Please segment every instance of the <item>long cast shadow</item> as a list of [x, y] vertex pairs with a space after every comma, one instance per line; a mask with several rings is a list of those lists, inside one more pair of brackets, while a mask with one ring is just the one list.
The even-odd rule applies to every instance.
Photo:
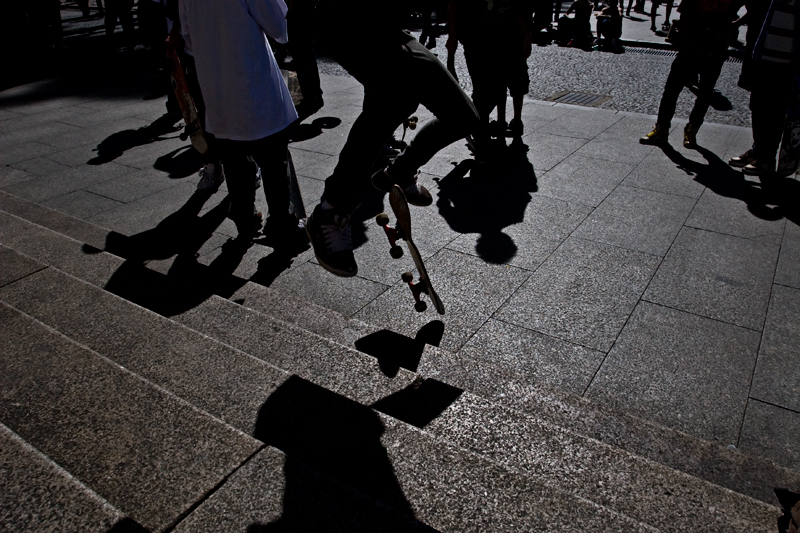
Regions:
[[721, 196], [737, 199], [745, 203], [749, 212], [758, 218], [771, 221], [778, 220], [785, 217], [796, 224], [800, 223], [800, 184], [795, 179], [787, 178], [761, 177], [760, 184], [746, 179], [742, 173], [732, 168], [711, 151], [702, 147], [696, 149], [704, 158], [707, 164], [689, 159], [669, 145], [660, 147], [665, 155], [687, 173], [694, 176], [694, 180], [707, 187], [713, 192]]
[[386, 329], [381, 330], [356, 340], [354, 344], [356, 349], [378, 359], [380, 369], [387, 377], [394, 378], [401, 367], [411, 371], [416, 372], [426, 344], [436, 346], [440, 344], [444, 330], [444, 323], [438, 320], [434, 320], [422, 327], [417, 333], [414, 339]]
[[[252, 524], [247, 533], [280, 531], [356, 531], [435, 531], [413, 519], [414, 513], [397, 480], [387, 450], [381, 442], [385, 427], [376, 413], [369, 407], [362, 405], [296, 376], [292, 376], [275, 391], [259, 409], [253, 436], [266, 444], [277, 448], [287, 454], [284, 472], [286, 479], [282, 517], [269, 524]], [[356, 491], [393, 509], [393, 513], [377, 513], [367, 508], [369, 500], [344, 493], [332, 494], [328, 492], [328, 486], [309, 482], [309, 467], [320, 472]], [[439, 401], [437, 413], [428, 406], [422, 418], [438, 415], [446, 406]], [[353, 523], [353, 512], [362, 520], [356, 527]], [[404, 523], [398, 528], [398, 515]], [[426, 386], [426, 390], [433, 390], [436, 386]], [[385, 522], [393, 514], [392, 523]], [[334, 506], [330, 505], [331, 500], [338, 503]], [[445, 403], [446, 396], [440, 396]], [[348, 528], [341, 522], [348, 522]]]
[[149, 144], [166, 139], [165, 135], [180, 131], [181, 127], [175, 125], [180, 119], [168, 114], [164, 114], [147, 126], [134, 130], [124, 130], [114, 133], [99, 143], [96, 149], [98, 155], [86, 162], [90, 165], [100, 165], [113, 161], [132, 148]]
[[503, 232], [504, 228], [523, 222], [525, 211], [532, 198], [531, 193], [538, 191], [535, 172], [527, 156], [529, 149], [520, 139], [515, 139], [495, 163], [479, 165], [470, 160], [459, 163], [448, 175], [439, 180], [438, 198], [436, 204], [440, 213], [454, 231], [464, 234], [477, 232], [478, 236], [475, 249], [479, 257], [490, 263], [505, 264], [517, 254], [517, 245], [509, 235]]

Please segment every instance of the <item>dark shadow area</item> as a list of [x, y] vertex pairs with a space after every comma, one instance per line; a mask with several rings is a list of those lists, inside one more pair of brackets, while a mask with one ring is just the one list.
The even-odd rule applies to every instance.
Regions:
[[440, 344], [444, 331], [444, 323], [438, 320], [433, 320], [419, 330], [414, 339], [388, 330], [381, 330], [356, 340], [354, 344], [356, 349], [378, 359], [380, 369], [387, 377], [394, 378], [401, 367], [413, 372], [416, 372], [426, 344], [436, 346]]
[[[310, 511], [327, 507], [325, 501], [338, 496], [325, 493], [319, 485], [308, 482], [306, 465], [369, 497], [390, 507], [399, 514], [412, 518], [413, 512], [397, 480], [387, 451], [380, 439], [385, 430], [379, 416], [369, 407], [362, 405], [296, 376], [292, 376], [271, 395], [259, 410], [253, 436], [261, 441], [286, 453], [288, 457], [284, 470], [286, 478], [282, 517], [269, 525], [256, 525], [247, 530], [252, 533], [271, 531], [310, 531], [309, 525], [320, 521], [322, 517], [315, 517]], [[322, 531], [349, 531], [349, 529], [323, 519]], [[374, 531], [386, 531], [389, 524], [360, 524], [357, 530], [364, 531], [371, 525]], [[370, 502], [365, 500], [347, 502], [352, 506], [361, 507], [365, 518], [370, 516], [370, 509], [363, 507]], [[417, 522], [407, 522], [422, 530], [431, 531]]]
[[538, 190], [535, 172], [527, 156], [529, 148], [519, 139], [515, 139], [510, 146], [500, 150], [493, 163], [477, 164], [470, 160], [459, 163], [446, 177], [437, 180], [439, 184], [437, 204], [439, 212], [454, 231], [464, 234], [477, 233], [478, 237], [475, 250], [480, 257], [488, 263], [505, 264], [516, 255], [517, 247], [512, 238], [501, 230], [523, 221], [526, 208], [532, 198], [531, 194]]
[[417, 378], [413, 383], [404, 389], [374, 403], [371, 407], [398, 420], [403, 421], [421, 429], [435, 419], [459, 398], [463, 390], [433, 379], [427, 379]]
[[198, 169], [203, 166], [203, 160], [201, 154], [188, 145], [177, 149], [170, 152], [157, 158], [152, 167], [166, 173], [170, 179], [179, 179], [187, 177], [197, 173]]
[[304, 122], [292, 128], [290, 142], [300, 142], [314, 138], [322, 134], [324, 129], [332, 129], [339, 126], [342, 122], [341, 119], [334, 117], [320, 117], [315, 119], [310, 123], [306, 123]]
[[[729, 111], [733, 109], [733, 105], [727, 97], [715, 89], [712, 93], [710, 101], [710, 107], [718, 111]], [[699, 90], [696, 85], [688, 85], [687, 88], [697, 97]]]
[[[165, 135], [178, 132], [182, 129], [182, 125], [176, 125], [179, 119], [168, 114], [164, 114], [149, 125], [135, 130], [125, 130], [112, 134], [101, 142], [96, 148], [97, 156], [86, 162], [90, 165], [99, 165], [113, 161], [130, 149], [166, 139]], [[194, 172], [200, 166], [194, 166]]]
[[115, 523], [112, 528], [108, 529], [106, 533], [150, 533], [150, 530], [146, 528], [131, 518], [125, 518]]
[[741, 172], [731, 167], [708, 149], [697, 147], [697, 151], [705, 158], [707, 165], [687, 158], [669, 145], [660, 147], [666, 156], [688, 174], [694, 176], [694, 180], [707, 187], [713, 192], [721, 196], [737, 199], [745, 203], [749, 212], [760, 219], [774, 221], [785, 217], [796, 224], [800, 223], [800, 183], [791, 178], [762, 177], [759, 183], [747, 180]]
[[[220, 253], [208, 266], [197, 261], [199, 251], [227, 216], [229, 204], [227, 197], [200, 217], [200, 211], [213, 192], [195, 192], [181, 208], [161, 221], [156, 227], [132, 236], [111, 232], [106, 237], [105, 250], [126, 260], [113, 274], [104, 288], [108, 291], [164, 316], [175, 316], [195, 307], [215, 294], [226, 298], [232, 295], [248, 281], [234, 274], [248, 250], [256, 244], [249, 241], [230, 239], [221, 246]], [[251, 280], [257, 283], [272, 280], [291, 266], [293, 258], [309, 246], [305, 244], [276, 248], [265, 258], [270, 264], [270, 268], [259, 266], [259, 270]], [[169, 259], [175, 257], [166, 275], [145, 267], [149, 261]], [[84, 244], [84, 253], [96, 253], [101, 251]]]

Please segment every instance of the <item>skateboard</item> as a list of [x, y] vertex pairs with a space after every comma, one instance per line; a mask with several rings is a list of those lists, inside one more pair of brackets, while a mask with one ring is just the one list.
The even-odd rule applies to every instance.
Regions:
[[389, 216], [385, 213], [379, 214], [376, 218], [377, 224], [383, 228], [391, 245], [390, 254], [395, 259], [402, 257], [404, 250], [396, 243], [401, 239], [405, 241], [419, 274], [419, 280], [415, 285], [413, 273], [405, 271], [401, 276], [402, 281], [408, 285], [415, 300], [415, 311], [422, 312], [428, 308], [425, 301], [421, 299], [421, 294], [426, 294], [439, 314], [445, 314], [444, 305], [436, 293], [432, 285], [426, 268], [419, 251], [412, 239], [411, 223], [409, 205], [401, 188], [394, 184], [389, 194], [389, 201], [397, 222], [394, 228], [389, 226]]
[[204, 134], [203, 129], [198, 116], [195, 104], [188, 87], [181, 62], [172, 39], [170, 38], [167, 45], [167, 57], [170, 62], [170, 80], [178, 102], [184, 121], [184, 130], [180, 135], [181, 140], [191, 139], [192, 146], [201, 154], [205, 154], [208, 149], [208, 144]]

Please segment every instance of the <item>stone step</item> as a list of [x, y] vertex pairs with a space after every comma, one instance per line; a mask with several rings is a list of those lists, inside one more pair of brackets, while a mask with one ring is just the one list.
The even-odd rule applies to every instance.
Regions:
[[0, 424], [0, 503], [0, 530], [18, 533], [40, 533], [44, 531], [79, 531], [89, 533], [106, 533], [110, 531], [117, 533], [146, 533], [146, 529], [120, 511], [27, 443], [4, 425]]
[[[241, 280], [233, 285], [240, 287], [228, 295], [233, 300], [271, 316], [276, 316], [345, 346], [353, 346], [378, 357], [378, 363], [384, 374], [395, 377], [403, 365], [425, 378], [432, 378], [472, 392], [516, 410], [535, 414], [538, 418], [581, 435], [600, 441], [765, 502], [774, 503], [773, 486], [795, 486], [800, 484], [800, 474], [778, 466], [767, 460], [731, 451], [721, 446], [586, 400], [542, 387], [520, 384], [508, 379], [500, 385], [475, 379], [463, 358], [426, 343], [423, 338], [412, 339], [376, 328], [320, 307], [303, 303], [264, 286]], [[117, 294], [166, 316], [178, 316], [193, 309], [212, 296], [210, 291], [187, 287], [136, 263], [124, 263], [121, 258], [101, 253], [87, 257], [85, 247], [52, 231], [0, 212], [0, 242], [11, 241], [46, 260], [55, 261], [55, 266], [81, 277], [94, 261], [98, 268], [92, 272], [96, 283]], [[59, 220], [65, 216], [1, 193], [0, 204], [55, 227], [92, 239], [97, 245], [102, 241], [126, 239], [118, 234], [112, 240], [102, 228], [91, 229], [84, 223]], [[405, 362], [382, 356], [373, 346], [401, 342], [403, 350], [414, 353]], [[348, 395], [366, 403], [386, 390], [371, 380], [366, 380], [375, 390], [364, 386]], [[333, 390], [340, 390], [335, 382], [352, 370], [349, 365], [334, 365], [327, 385]], [[405, 384], [414, 379], [412, 373], [401, 376]], [[373, 375], [368, 363], [361, 375]], [[209, 334], [224, 335], [223, 328], [217, 328]], [[335, 347], [330, 353], [342, 353], [347, 360], [347, 353]], [[214, 327], [212, 322], [202, 327]], [[28, 244], [32, 240], [40, 246]], [[409, 366], [408, 360], [417, 361]]]
[[[4, 303], [0, 303], [0, 344], [4, 348], [0, 360], [0, 422], [123, 513], [152, 531], [164, 531], [175, 525], [183, 515], [262, 447], [262, 443], [188, 404], [183, 400]], [[95, 505], [97, 524], [115, 517], [109, 508], [100, 516]], [[29, 488], [29, 492], [54, 490], [45, 482]], [[44, 512], [57, 502], [58, 498], [36, 509]], [[50, 483], [65, 483], [57, 477], [50, 476]], [[44, 268], [38, 275], [52, 270]]]
[[[495, 464], [527, 473], [557, 492], [568, 486], [570, 491], [596, 503], [599, 499], [610, 507], [656, 523], [658, 527], [679, 531], [689, 527], [714, 526], [720, 519], [706, 507], [717, 508], [730, 526], [749, 525], [749, 530], [757, 531], [774, 520], [773, 508], [679, 472], [556, 427], [548, 423], [490, 403], [474, 395], [452, 389], [440, 408], [425, 416], [415, 407], [436, 402], [413, 400], [414, 391], [421, 389], [412, 372], [400, 368], [393, 380], [380, 373], [376, 360], [214, 295], [191, 310], [175, 317], [186, 325], [271, 364], [304, 377], [348, 398], [424, 428], [428, 426], [438, 438], [490, 458]], [[169, 352], [172, 343], [191, 346], [190, 352], [200, 354], [208, 351], [194, 346], [215, 342], [205, 336], [191, 344], [190, 329], [167, 328], [171, 322], [96, 288], [50, 269], [32, 273], [0, 292], [0, 297], [102, 353], [116, 353], [136, 344], [140, 331], [146, 331], [152, 342], [147, 350]], [[164, 374], [175, 374], [170, 367], [141, 367], [141, 356], [132, 361], [122, 361], [126, 366], [183, 395], [188, 393], [172, 380], [163, 384]], [[84, 322], [101, 332], [113, 329], [114, 321], [106, 316], [124, 316], [129, 332], [113, 331], [110, 347], [102, 334], [75, 322]], [[495, 433], [492, 439], [481, 438], [487, 419], [491, 419], [490, 427], [515, 427], [515, 431]], [[665, 512], [653, 520], [640, 502], [645, 496]], [[204, 403], [202, 407], [236, 425], [237, 421], [220, 412], [227, 406]], [[195, 369], [194, 374], [221, 373], [217, 367]], [[212, 383], [215, 390], [237, 386], [233, 383]], [[48, 294], [59, 303], [40, 305]], [[483, 416], [471, 426], [473, 410]], [[439, 386], [439, 396], [447, 395], [447, 386]], [[517, 453], [520, 438], [528, 444]], [[196, 362], [182, 360], [181, 369]], [[240, 397], [236, 405], [247, 406], [247, 401]], [[242, 358], [231, 349], [229, 357]], [[571, 474], [573, 483], [563, 481]], [[707, 502], [698, 508], [693, 502]], [[653, 478], [663, 481], [654, 485]]]
[[[5, 308], [31, 320], [30, 315], [97, 353], [106, 354], [127, 369], [178, 395], [211, 414], [339, 480], [357, 490], [427, 524], [444, 524], [447, 531], [463, 531], [478, 518], [483, 522], [498, 521], [509, 524], [508, 530], [552, 531], [568, 528], [576, 516], [601, 530], [650, 531], [648, 527], [604, 507], [554, 488], [425, 434], [411, 426], [301, 378], [287, 374], [270, 365], [51, 267], [38, 271], [0, 289], [0, 296]], [[393, 440], [391, 446], [405, 448], [386, 460], [387, 445], [377, 442], [381, 434]], [[273, 337], [277, 351], [289, 346], [276, 330]], [[481, 511], [480, 518], [462, 510], [467, 501]], [[521, 504], [516, 499], [519, 491], [536, 497]], [[141, 421], [134, 417], [123, 424], [130, 431]], [[88, 416], [101, 405], [81, 409]], [[357, 468], [357, 464], [369, 464], [369, 468]], [[147, 405], [151, 412], [162, 412]]]

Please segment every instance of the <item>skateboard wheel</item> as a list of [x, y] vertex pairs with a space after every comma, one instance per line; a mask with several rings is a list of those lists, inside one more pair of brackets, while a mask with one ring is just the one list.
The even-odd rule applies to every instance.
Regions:
[[393, 259], [398, 259], [402, 257], [403, 255], [403, 250], [401, 247], [397, 246], [393, 246], [390, 250], [390, 254]]
[[408, 120], [409, 125], [409, 129], [415, 130], [414, 129], [416, 128], [418, 121], [418, 117], [416, 116], [411, 116]]
[[404, 283], [409, 283], [413, 281], [413, 275], [412, 273], [407, 271], [401, 274], [401, 278]]
[[415, 303], [415, 310], [418, 312], [423, 312], [427, 309], [427, 305], [425, 301], [420, 301]]
[[385, 213], [380, 213], [380, 214], [376, 216], [376, 221], [379, 226], [384, 226], [388, 224], [389, 222], [389, 218], [387, 214]]

